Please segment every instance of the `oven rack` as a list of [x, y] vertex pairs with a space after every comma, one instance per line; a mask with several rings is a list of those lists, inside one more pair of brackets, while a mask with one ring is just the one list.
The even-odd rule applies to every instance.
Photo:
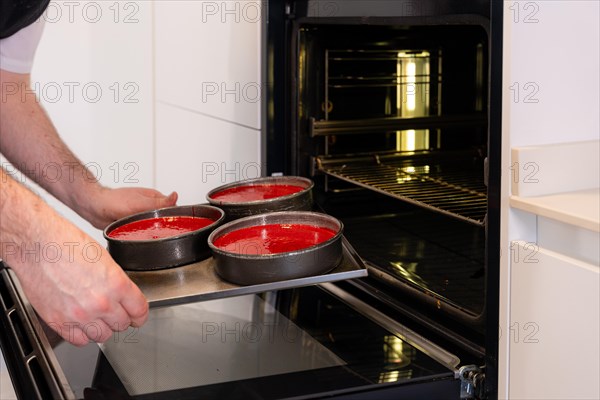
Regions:
[[382, 157], [375, 155], [371, 157], [345, 158], [337, 159], [316, 157], [316, 166], [318, 170], [328, 175], [400, 200], [483, 227], [487, 208], [487, 189], [484, 182], [483, 169], [475, 168], [466, 160], [414, 158], [396, 155]]

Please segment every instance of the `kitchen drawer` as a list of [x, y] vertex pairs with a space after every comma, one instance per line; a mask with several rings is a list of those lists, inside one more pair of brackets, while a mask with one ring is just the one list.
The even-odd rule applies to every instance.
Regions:
[[512, 399], [597, 399], [600, 395], [599, 377], [600, 373], [600, 351], [598, 338], [600, 334], [600, 270], [598, 266], [580, 261], [531, 243], [514, 240], [511, 244], [511, 289], [510, 326], [501, 330], [501, 335], [507, 335], [510, 351], [509, 358], [510, 370], [509, 393]]

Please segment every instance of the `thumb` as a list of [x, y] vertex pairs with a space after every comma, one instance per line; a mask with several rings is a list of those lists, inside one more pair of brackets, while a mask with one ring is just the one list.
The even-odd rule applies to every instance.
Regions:
[[168, 207], [176, 205], [177, 200], [178, 196], [177, 192], [173, 192], [168, 196], [164, 196], [157, 198], [158, 202], [158, 208]]

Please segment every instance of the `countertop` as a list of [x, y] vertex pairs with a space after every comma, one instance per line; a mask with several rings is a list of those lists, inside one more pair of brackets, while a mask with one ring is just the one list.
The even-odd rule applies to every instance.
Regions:
[[551, 218], [569, 224], [596, 232], [600, 232], [600, 188], [541, 196], [529, 197], [510, 196], [510, 206], [514, 208], [529, 212], [537, 215]]

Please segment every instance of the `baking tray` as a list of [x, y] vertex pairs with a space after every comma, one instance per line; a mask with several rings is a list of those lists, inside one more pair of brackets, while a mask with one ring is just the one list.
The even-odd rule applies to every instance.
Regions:
[[242, 286], [230, 283], [219, 277], [215, 271], [215, 261], [212, 257], [196, 263], [170, 269], [147, 271], [128, 271], [129, 278], [137, 284], [146, 297], [151, 308], [231, 297], [283, 289], [293, 288], [328, 282], [358, 278], [367, 276], [367, 270], [361, 259], [344, 237], [342, 243], [343, 255], [342, 260], [338, 266], [329, 272], [324, 274], [295, 279], [261, 284]]

